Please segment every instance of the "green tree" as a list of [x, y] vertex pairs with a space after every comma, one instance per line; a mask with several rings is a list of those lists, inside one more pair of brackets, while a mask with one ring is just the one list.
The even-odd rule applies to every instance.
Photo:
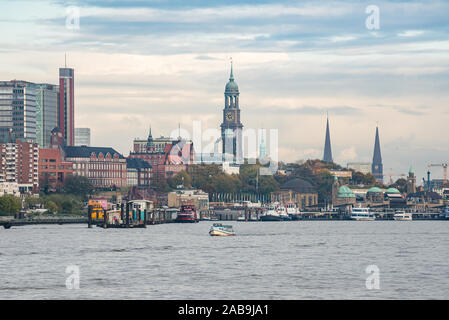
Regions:
[[56, 214], [58, 211], [58, 206], [52, 201], [47, 201], [45, 204], [45, 208], [50, 212], [54, 214]]
[[190, 183], [193, 181], [192, 180], [190, 176], [187, 172], [183, 170], [178, 173], [172, 177], [168, 178], [167, 181], [168, 184], [172, 189], [176, 189], [179, 185], [183, 185], [184, 187], [189, 188], [193, 185]]
[[390, 187], [393, 187], [398, 189], [401, 193], [405, 193], [407, 189], [407, 180], [403, 178], [399, 178], [394, 184], [390, 185]]
[[162, 179], [159, 179], [153, 182], [151, 187], [157, 192], [162, 193], [170, 192], [171, 190], [171, 189], [166, 180]]
[[11, 195], [3, 195], [5, 196], [0, 196], [0, 215], [2, 215], [9, 216], [14, 215], [19, 212], [22, 206], [22, 204], [21, 199], [15, 196]]
[[94, 188], [87, 177], [75, 175], [66, 178], [63, 188], [64, 193], [69, 194], [80, 196], [84, 199], [88, 199], [87, 198], [88, 195], [93, 193], [94, 192]]
[[40, 199], [35, 197], [29, 196], [27, 198], [26, 196], [24, 203], [25, 201], [25, 207], [28, 208], [32, 208], [41, 203]]

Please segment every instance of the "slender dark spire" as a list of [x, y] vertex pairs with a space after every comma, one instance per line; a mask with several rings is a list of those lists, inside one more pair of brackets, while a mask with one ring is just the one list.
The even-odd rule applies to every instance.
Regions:
[[232, 56], [231, 59], [231, 64], [230, 79], [228, 80], [233, 81], [234, 81], [233, 71], [233, 67]]
[[330, 135], [329, 124], [329, 118], [327, 117], [326, 133], [325, 140], [324, 152], [323, 161], [325, 162], [332, 163], [333, 161], [331, 147]]
[[376, 126], [376, 131], [374, 149], [372, 167], [372, 172], [373, 176], [380, 182], [383, 182], [383, 168], [381, 152], [380, 145], [379, 133], [378, 126]]

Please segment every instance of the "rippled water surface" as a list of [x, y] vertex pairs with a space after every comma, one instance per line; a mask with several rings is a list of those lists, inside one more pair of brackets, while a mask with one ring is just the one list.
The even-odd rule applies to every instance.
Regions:
[[[144, 229], [129, 230], [92, 228], [88, 229], [86, 225], [38, 226], [14, 227], [8, 230], [0, 229], [0, 299], [245, 299], [435, 299], [449, 299], [449, 223], [445, 221], [417, 221], [407, 222], [385, 221], [366, 222], [338, 221], [308, 221], [304, 222], [232, 222], [237, 233], [237, 237], [211, 237], [207, 234], [212, 223], [155, 225]], [[66, 289], [66, 268], [71, 264], [80, 268], [80, 290]], [[380, 290], [368, 290], [365, 283], [368, 275], [365, 270], [368, 265], [376, 265], [380, 271]]]

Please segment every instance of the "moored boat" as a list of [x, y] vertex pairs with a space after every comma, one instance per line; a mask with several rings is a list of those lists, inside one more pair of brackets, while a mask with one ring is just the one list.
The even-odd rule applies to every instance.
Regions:
[[371, 212], [369, 208], [353, 208], [352, 211], [351, 218], [352, 220], [361, 221], [373, 221], [375, 220], [375, 216], [374, 213]]
[[397, 221], [412, 221], [412, 213], [405, 213], [407, 212], [400, 210], [402, 211], [396, 211], [395, 215], [394, 213], [393, 219]]
[[177, 215], [176, 222], [185, 223], [192, 223], [199, 222], [198, 219], [195, 208], [193, 205], [182, 205], [180, 210]]
[[235, 232], [233, 229], [232, 225], [224, 225], [220, 223], [214, 223], [211, 228], [209, 232], [210, 235], [213, 236], [235, 236]]
[[303, 217], [301, 217], [301, 213], [299, 209], [295, 203], [287, 203], [286, 205], [286, 209], [287, 213], [291, 220], [299, 220]]
[[277, 209], [276, 209], [282, 221], [290, 221], [291, 219], [291, 218], [288, 214], [285, 205], [278, 205]]
[[279, 214], [275, 205], [271, 205], [267, 207], [265, 212], [261, 215], [260, 216], [260, 221], [282, 221], [282, 217]]

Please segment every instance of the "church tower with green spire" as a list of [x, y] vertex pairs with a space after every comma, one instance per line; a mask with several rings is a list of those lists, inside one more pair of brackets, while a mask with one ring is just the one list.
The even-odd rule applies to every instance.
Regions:
[[232, 156], [234, 162], [239, 162], [243, 160], [242, 139], [242, 130], [243, 126], [240, 120], [239, 95], [239, 89], [237, 84], [234, 79], [232, 61], [231, 64], [231, 69], [229, 81], [226, 85], [224, 94], [225, 96], [225, 106], [223, 110], [223, 118], [221, 126], [222, 145], [223, 145], [222, 151], [225, 157]]

